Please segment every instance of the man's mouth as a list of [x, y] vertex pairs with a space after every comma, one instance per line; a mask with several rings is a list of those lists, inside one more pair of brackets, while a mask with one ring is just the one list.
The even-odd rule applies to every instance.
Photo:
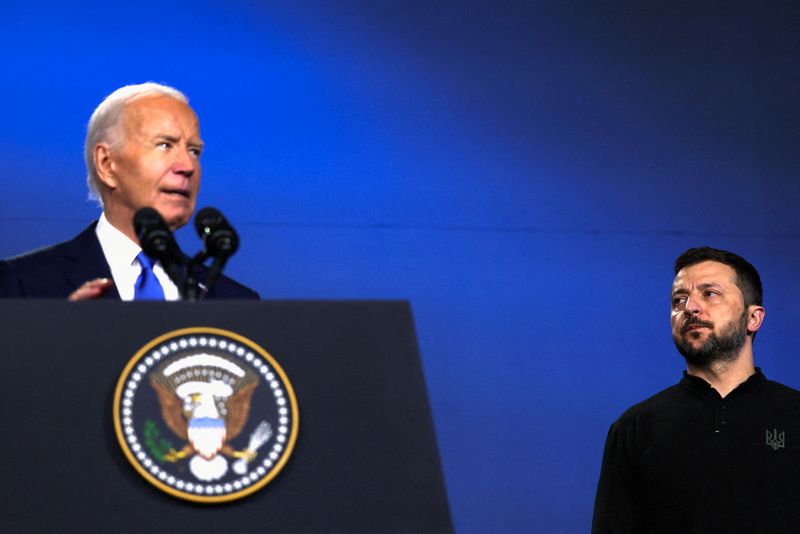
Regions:
[[690, 321], [683, 325], [682, 330], [681, 328], [681, 333], [684, 334], [690, 331], [696, 330], [702, 328], [713, 329], [713, 324], [701, 321]]
[[190, 193], [188, 189], [173, 188], [175, 189], [162, 189], [161, 192], [167, 194], [171, 195], [175, 195], [189, 199]]

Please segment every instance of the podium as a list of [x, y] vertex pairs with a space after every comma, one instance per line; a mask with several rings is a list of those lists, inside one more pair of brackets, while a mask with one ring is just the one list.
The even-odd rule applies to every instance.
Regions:
[[[77, 303], [43, 300], [6, 300], [0, 307], [3, 370], [0, 374], [0, 460], [2, 464], [0, 531], [7, 532], [360, 532], [453, 532], [410, 308], [404, 301], [325, 301], [162, 303], [85, 302]], [[150, 341], [170, 331], [192, 327], [211, 327], [232, 331], [262, 346], [280, 365], [293, 386], [299, 409], [299, 429], [294, 449], [285, 466], [264, 488], [237, 501], [215, 504], [194, 503], [168, 495], [147, 482], [130, 464], [117, 441], [112, 415], [115, 386], [128, 361]]]

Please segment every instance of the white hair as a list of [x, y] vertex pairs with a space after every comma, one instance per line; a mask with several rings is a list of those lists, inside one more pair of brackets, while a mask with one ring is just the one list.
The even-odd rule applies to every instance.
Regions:
[[94, 163], [94, 148], [98, 143], [107, 142], [113, 149], [121, 146], [123, 141], [121, 124], [126, 105], [135, 98], [151, 95], [162, 95], [171, 97], [188, 104], [188, 100], [186, 96], [175, 88], [152, 82], [125, 86], [116, 90], [106, 97], [94, 111], [88, 123], [84, 149], [85, 160], [87, 169], [87, 183], [89, 191], [89, 198], [98, 201], [102, 206], [102, 200], [99, 190], [97, 170]]

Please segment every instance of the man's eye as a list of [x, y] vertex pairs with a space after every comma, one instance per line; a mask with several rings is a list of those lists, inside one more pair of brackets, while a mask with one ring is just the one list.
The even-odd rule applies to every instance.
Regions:
[[676, 308], [682, 306], [685, 302], [685, 297], [676, 297], [672, 299], [672, 304], [673, 308]]
[[190, 148], [189, 151], [195, 158], [199, 158], [202, 152], [202, 150], [198, 148]]
[[162, 141], [164, 142], [159, 142], [157, 145], [158, 148], [162, 148], [166, 149], [171, 148], [172, 144], [170, 142]]

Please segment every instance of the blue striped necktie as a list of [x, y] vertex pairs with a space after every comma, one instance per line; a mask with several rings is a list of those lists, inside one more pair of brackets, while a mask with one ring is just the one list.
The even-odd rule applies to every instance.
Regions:
[[136, 258], [141, 268], [141, 272], [134, 285], [134, 300], [165, 300], [163, 289], [153, 270], [153, 261], [143, 251], [138, 254]]

